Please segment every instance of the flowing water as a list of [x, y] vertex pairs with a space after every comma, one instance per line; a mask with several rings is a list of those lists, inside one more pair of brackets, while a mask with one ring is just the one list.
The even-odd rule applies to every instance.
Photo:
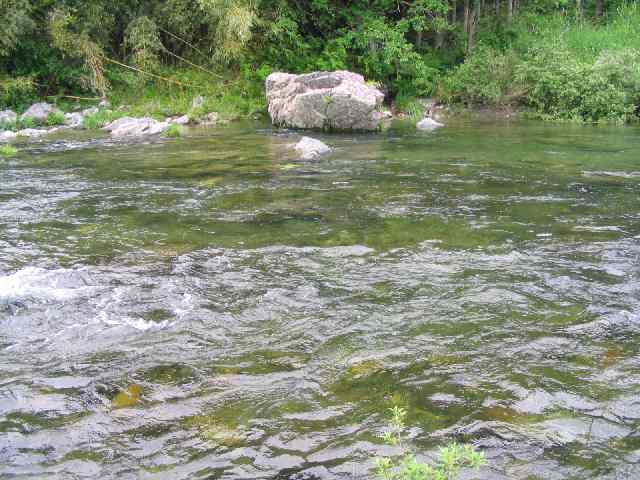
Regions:
[[427, 460], [451, 439], [471, 443], [486, 453], [487, 465], [466, 479], [639, 479], [640, 473], [640, 129], [458, 121], [432, 134], [399, 128], [377, 135], [319, 136], [336, 149], [318, 161], [299, 162], [286, 146], [299, 136], [254, 124], [240, 124], [173, 140], [158, 139], [126, 144], [77, 136], [26, 145], [17, 157], [0, 162], [0, 478], [65, 479], [306, 479], [367, 478], [375, 456], [399, 453], [381, 442], [392, 404], [408, 408], [408, 445]]

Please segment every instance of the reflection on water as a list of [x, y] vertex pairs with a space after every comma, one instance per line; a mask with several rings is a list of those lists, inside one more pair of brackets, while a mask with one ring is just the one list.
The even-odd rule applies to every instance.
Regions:
[[0, 476], [10, 478], [237, 478], [320, 479], [366, 477], [375, 455], [390, 453], [377, 436], [386, 425], [385, 408], [398, 403], [408, 408], [411, 444], [425, 456], [450, 439], [471, 442], [486, 452], [489, 462], [475, 477], [485, 479], [612, 479], [640, 477], [640, 173], [637, 129], [548, 126], [537, 124], [474, 124], [461, 122], [429, 135], [396, 129], [380, 135], [322, 137], [336, 149], [332, 155], [315, 162], [299, 162], [285, 146], [297, 137], [246, 124], [172, 141], [152, 140], [134, 146], [84, 138], [27, 146], [19, 156], [0, 164]]

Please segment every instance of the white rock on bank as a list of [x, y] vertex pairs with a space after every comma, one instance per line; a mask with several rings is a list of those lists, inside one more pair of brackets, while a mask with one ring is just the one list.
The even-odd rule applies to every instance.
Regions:
[[5, 123], [15, 123], [17, 119], [17, 114], [11, 110], [2, 110], [4, 111], [0, 111], [0, 124]]
[[303, 137], [299, 142], [294, 145], [294, 149], [300, 154], [301, 159], [306, 160], [310, 160], [322, 155], [330, 152], [331, 148], [322, 142], [316, 139], [309, 137]]
[[171, 117], [166, 120], [169, 123], [179, 125], [185, 125], [189, 124], [191, 119], [190, 119], [189, 115], [184, 115], [176, 117]]
[[3, 143], [11, 141], [15, 139], [17, 135], [15, 132], [11, 131], [3, 131], [1, 132], [0, 133], [0, 143]]
[[203, 117], [200, 123], [203, 125], [216, 125], [219, 119], [219, 114], [216, 112], [210, 112]]
[[148, 117], [137, 118], [127, 117], [123, 117], [108, 124], [102, 129], [109, 131], [113, 137], [134, 136], [138, 136], [153, 135], [161, 133], [169, 127], [169, 123], [165, 122], [160, 122]]
[[26, 137], [39, 137], [45, 135], [51, 131], [54, 130], [26, 128], [28, 129], [22, 129], [17, 132], [17, 136]]
[[92, 115], [98, 113], [99, 109], [96, 107], [92, 107], [83, 110], [79, 113], [81, 113], [83, 117], [90, 115]]
[[67, 113], [64, 115], [65, 119], [65, 125], [66, 125], [73, 128], [77, 128], [81, 126], [82, 126], [83, 121], [84, 117], [82, 113], [80, 112], [75, 112], [71, 113]]
[[445, 125], [431, 118], [424, 118], [416, 124], [416, 128], [422, 130], [434, 130], [436, 129], [444, 126]]
[[47, 120], [48, 116], [53, 113], [63, 113], [54, 106], [45, 102], [41, 102], [31, 105], [21, 116], [22, 120], [30, 119], [36, 121], [43, 121]]

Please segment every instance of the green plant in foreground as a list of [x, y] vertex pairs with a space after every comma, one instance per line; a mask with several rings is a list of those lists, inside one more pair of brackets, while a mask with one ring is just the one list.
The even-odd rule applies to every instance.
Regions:
[[[440, 449], [440, 458], [435, 465], [419, 462], [413, 454], [408, 453], [397, 459], [386, 457], [376, 458], [376, 473], [383, 480], [455, 480], [463, 468], [472, 468], [477, 469], [486, 462], [484, 453], [476, 451], [471, 445], [463, 445], [453, 442]], [[392, 416], [389, 429], [382, 437], [387, 444], [404, 448], [403, 441], [403, 432], [406, 427], [405, 422], [407, 410], [395, 405], [391, 410]]]
[[8, 145], [1, 145], [0, 148], [0, 156], [12, 156], [17, 155], [18, 151], [15, 147]]
[[178, 125], [174, 124], [171, 124], [167, 129], [165, 132], [165, 136], [174, 138], [181, 137], [183, 133], [183, 129]]

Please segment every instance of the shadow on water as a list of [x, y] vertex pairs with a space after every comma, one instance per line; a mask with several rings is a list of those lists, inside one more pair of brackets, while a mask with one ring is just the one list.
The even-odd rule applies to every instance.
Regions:
[[485, 451], [489, 462], [476, 476], [483, 479], [612, 479], [640, 477], [640, 268], [639, 130], [533, 124], [459, 121], [429, 135], [400, 127], [378, 135], [320, 135], [335, 151], [317, 161], [299, 161], [288, 147], [298, 135], [252, 124], [192, 133], [188, 138], [126, 144], [81, 136], [25, 145], [18, 156], [0, 164], [0, 475], [9, 478], [241, 478], [306, 479], [367, 478], [375, 455], [394, 453], [380, 439], [389, 406], [401, 405], [409, 410], [410, 444], [427, 457], [449, 440], [469, 441]]

